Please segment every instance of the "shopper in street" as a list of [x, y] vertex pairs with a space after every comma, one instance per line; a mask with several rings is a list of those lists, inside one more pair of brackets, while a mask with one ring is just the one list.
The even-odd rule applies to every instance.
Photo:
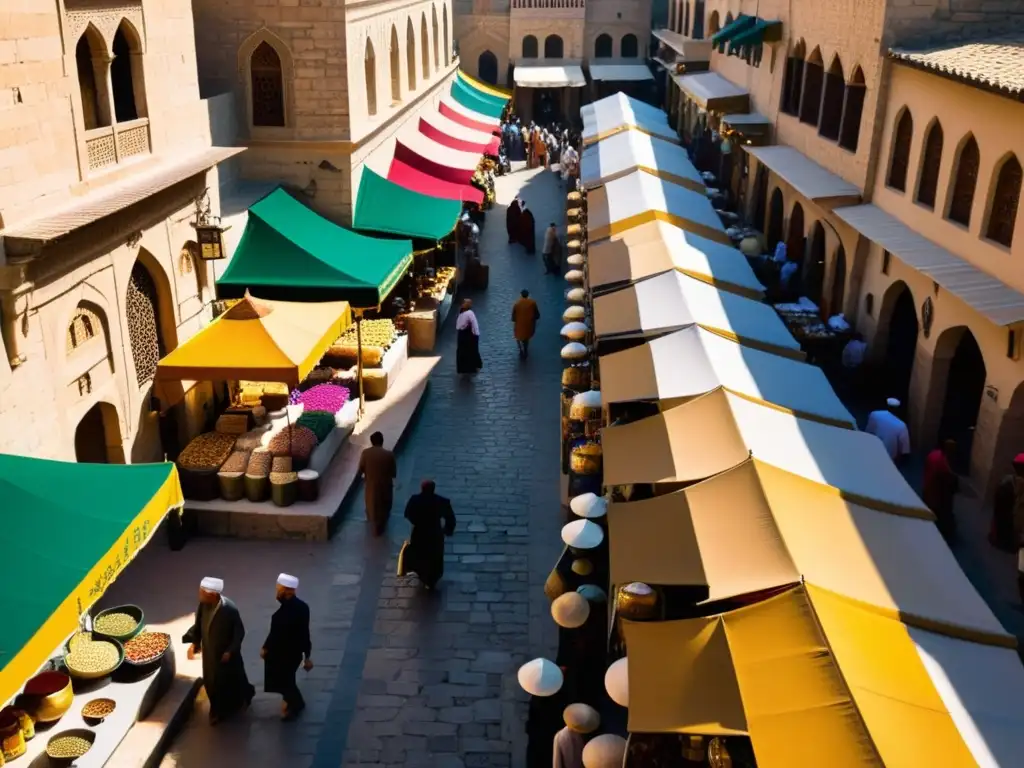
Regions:
[[906, 423], [896, 415], [896, 411], [900, 408], [901, 404], [897, 398], [889, 398], [886, 402], [887, 408], [883, 410], [876, 410], [869, 414], [865, 430], [868, 434], [873, 434], [881, 440], [891, 459], [898, 465], [902, 464], [911, 451], [909, 433]]
[[248, 708], [256, 692], [247, 677], [241, 652], [245, 631], [237, 606], [223, 595], [224, 583], [221, 578], [207, 577], [201, 580], [198, 605], [193, 624], [183, 636], [182, 642], [188, 643], [187, 657], [191, 660], [198, 654], [202, 655], [203, 684], [210, 704], [209, 721], [214, 725], [239, 710]]
[[1011, 552], [1017, 551], [1021, 543], [1024, 530], [1024, 453], [1020, 453], [1013, 459], [1011, 472], [1003, 477], [996, 490], [993, 503], [993, 516], [988, 539], [992, 545], [1004, 551]]
[[527, 254], [532, 255], [536, 254], [535, 219], [533, 213], [529, 209], [525, 201], [520, 201], [521, 213], [519, 219], [519, 242], [525, 247]]
[[463, 376], [470, 376], [476, 374], [482, 367], [482, 361], [479, 351], [480, 328], [475, 314], [472, 309], [472, 303], [471, 299], [464, 299], [456, 323], [457, 338], [456, 361], [456, 371]]
[[444, 573], [444, 539], [453, 535], [456, 525], [456, 519], [449, 499], [437, 494], [434, 480], [424, 480], [421, 484], [421, 492], [410, 497], [405, 512], [405, 517], [411, 523], [412, 528], [404, 562], [405, 571], [415, 573], [426, 590], [433, 590]]
[[295, 595], [299, 585], [299, 578], [282, 572], [278, 577], [276, 585], [276, 599], [281, 605], [272, 616], [269, 633], [259, 653], [265, 664], [264, 686], [266, 692], [283, 695], [282, 718], [287, 721], [294, 720], [305, 707], [305, 702], [294, 678], [300, 665], [308, 672], [314, 666], [311, 658], [310, 615], [309, 606]]
[[935, 515], [938, 528], [948, 542], [952, 541], [955, 534], [956, 526], [953, 504], [955, 495], [958, 489], [958, 478], [951, 465], [955, 455], [956, 445], [953, 440], [947, 440], [927, 455], [924, 469], [923, 488], [923, 500]]
[[852, 337], [843, 348], [841, 355], [841, 365], [843, 377], [842, 388], [848, 396], [853, 396], [860, 390], [861, 374], [867, 351], [867, 345], [861, 333], [855, 332]]
[[509, 244], [515, 243], [519, 237], [519, 229], [521, 209], [520, 204], [520, 200], [517, 196], [508, 206], [506, 213], [506, 226]]
[[370, 438], [371, 445], [362, 451], [357, 473], [364, 478], [364, 496], [367, 521], [372, 524], [376, 536], [382, 535], [386, 528], [393, 503], [393, 486], [397, 473], [397, 465], [394, 453], [384, 447], [384, 435], [378, 431], [373, 433]]
[[560, 274], [560, 245], [556, 226], [554, 222], [551, 222], [545, 232], [542, 254], [546, 274]]
[[536, 331], [536, 324], [540, 317], [539, 309], [536, 301], [530, 297], [528, 290], [523, 289], [519, 298], [514, 304], [511, 317], [514, 328], [514, 335], [518, 345], [520, 358], [525, 360], [528, 356], [529, 343]]

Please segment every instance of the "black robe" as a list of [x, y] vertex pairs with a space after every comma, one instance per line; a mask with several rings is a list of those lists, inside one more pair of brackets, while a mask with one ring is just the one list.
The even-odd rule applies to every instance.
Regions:
[[515, 200], [508, 205], [506, 213], [506, 226], [508, 237], [508, 242], [511, 244], [516, 242], [519, 238], [519, 227], [521, 211], [518, 200]]
[[[226, 716], [249, 703], [256, 692], [247, 677], [241, 652], [245, 631], [238, 609], [231, 600], [223, 597], [210, 622], [208, 632], [204, 634], [202, 630], [203, 609], [216, 607], [199, 604], [195, 614], [194, 623], [184, 635], [182, 641], [196, 646], [201, 653], [203, 672], [203, 683], [209, 699], [211, 716], [219, 718]], [[225, 651], [231, 654], [227, 662], [221, 661]]]
[[405, 558], [405, 572], [414, 572], [426, 586], [433, 586], [442, 577], [444, 566], [444, 539], [454, 533], [456, 521], [450, 501], [446, 498], [435, 493], [420, 493], [412, 496], [409, 500], [405, 512], [405, 518], [413, 525]]
[[290, 695], [295, 691], [295, 674], [304, 657], [309, 658], [311, 654], [311, 641], [309, 629], [310, 613], [308, 605], [296, 596], [282, 601], [277, 611], [273, 614], [269, 633], [263, 645], [265, 653], [265, 671], [264, 684], [266, 692]]
[[520, 235], [519, 239], [520, 243], [524, 246], [528, 254], [536, 254], [535, 218], [531, 210], [527, 209], [522, 211], [519, 217], [519, 231]]

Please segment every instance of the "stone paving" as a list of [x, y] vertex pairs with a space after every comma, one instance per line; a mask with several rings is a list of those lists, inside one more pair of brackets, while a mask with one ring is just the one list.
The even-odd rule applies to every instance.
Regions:
[[[544, 275], [540, 255], [527, 256], [521, 247], [508, 245], [504, 226], [505, 204], [519, 193], [537, 216], [538, 242], [552, 216], [562, 225], [565, 192], [553, 172], [522, 170], [497, 180], [498, 205], [489, 213], [481, 247], [490, 270], [489, 289], [471, 294], [481, 327], [482, 372], [469, 383], [454, 374], [455, 322], [450, 319], [438, 344], [441, 357], [419, 411], [398, 451], [399, 486], [387, 541], [367, 536], [360, 492], [346, 503], [344, 524], [328, 544], [197, 539], [175, 554], [158, 545], [147, 549], [104, 602], [134, 598], [144, 604], [151, 621], [189, 622], [199, 578], [207, 574], [224, 576], [227, 594], [239, 605], [248, 630], [243, 650], [251, 680], [261, 691], [263, 674], [258, 652], [274, 609], [273, 584], [279, 570], [293, 572], [302, 579], [301, 595], [311, 604], [315, 669], [299, 677], [309, 707], [297, 723], [278, 721], [280, 699], [260, 692], [249, 713], [211, 729], [201, 704], [162, 762], [163, 768], [201, 768], [230, 765], [332, 768], [363, 766], [452, 768], [513, 767], [524, 765], [526, 704], [515, 680], [517, 666], [536, 655], [552, 655], [557, 636], [541, 586], [561, 548], [558, 500], [559, 356], [564, 280]], [[452, 499], [459, 527], [447, 546], [445, 578], [437, 594], [423, 593], [413, 582], [395, 578], [396, 554], [409, 529], [401, 515], [406, 499], [426, 476], [437, 480], [438, 492]], [[512, 335], [511, 306], [524, 286], [538, 301], [542, 315], [529, 360], [520, 362]], [[195, 664], [181, 660], [183, 672], [196, 674]]]

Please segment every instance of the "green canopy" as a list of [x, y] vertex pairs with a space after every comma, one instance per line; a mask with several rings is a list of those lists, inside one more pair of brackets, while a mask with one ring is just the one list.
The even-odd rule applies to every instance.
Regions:
[[733, 53], [745, 47], [754, 47], [765, 42], [777, 41], [781, 39], [781, 22], [777, 20], [769, 20], [758, 18], [755, 24], [731, 38], [729, 45], [729, 52]]
[[403, 187], [382, 177], [364, 166], [355, 207], [353, 227], [359, 230], [372, 231], [437, 241], [445, 237], [454, 229], [462, 210], [461, 201], [431, 197]]
[[737, 35], [748, 30], [755, 24], [757, 17], [744, 14], [740, 14], [735, 20], [725, 26], [711, 37], [711, 41], [713, 45], [718, 47], [720, 52], [724, 52], [726, 43]]
[[265, 299], [312, 301], [346, 300], [359, 309], [379, 306], [405, 273], [412, 260], [412, 242], [408, 240], [377, 239], [358, 234], [329, 221], [295, 199], [281, 187], [249, 208], [248, 221], [240, 242], [225, 272], [217, 281], [219, 298], [241, 298], [249, 288]]
[[10, 699], [77, 627], [80, 619], [145, 544], [168, 512], [184, 503], [175, 465], [170, 463], [127, 465], [82, 464], [0, 454], [0, 497], [3, 507], [3, 537], [6, 544], [0, 560], [0, 582], [7, 586], [3, 601], [3, 631], [0, 635], [0, 705]]
[[500, 117], [508, 100], [498, 97], [485, 94], [470, 86], [457, 76], [452, 82], [451, 94], [454, 100], [473, 111], [496, 119]]

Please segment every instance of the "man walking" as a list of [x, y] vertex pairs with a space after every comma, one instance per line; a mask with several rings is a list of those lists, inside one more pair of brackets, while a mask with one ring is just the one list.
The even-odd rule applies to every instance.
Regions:
[[393, 484], [397, 474], [397, 465], [393, 452], [383, 447], [384, 437], [380, 431], [371, 434], [371, 446], [363, 450], [359, 463], [358, 474], [364, 478], [364, 496], [367, 520], [373, 525], [375, 536], [381, 536], [386, 529], [393, 502]]
[[560, 270], [559, 256], [558, 252], [559, 246], [557, 231], [555, 223], [551, 222], [545, 233], [542, 254], [546, 274], [558, 274]]
[[911, 452], [909, 433], [906, 423], [896, 415], [896, 411], [900, 408], [901, 404], [897, 398], [890, 398], [886, 401], [887, 409], [875, 411], [869, 414], [866, 426], [864, 431], [877, 437], [881, 440], [888, 454], [897, 466], [902, 465]]
[[281, 605], [272, 617], [269, 633], [259, 654], [265, 663], [265, 692], [283, 695], [282, 719], [286, 721], [294, 720], [305, 707], [305, 702], [294, 678], [300, 664], [307, 672], [313, 668], [309, 627], [310, 613], [308, 605], [296, 596], [299, 578], [281, 572], [276, 583], [276, 599]]
[[522, 289], [520, 298], [514, 304], [511, 317], [514, 327], [514, 335], [518, 345], [520, 358], [525, 360], [528, 356], [529, 343], [535, 333], [536, 324], [540, 317], [539, 309], [535, 300], [530, 297], [528, 290]]
[[203, 684], [210, 704], [209, 724], [214, 725], [238, 710], [249, 706], [256, 690], [248, 681], [241, 652], [245, 631], [237, 606], [223, 595], [224, 583], [221, 578], [207, 577], [201, 580], [198, 606], [193, 624], [181, 639], [188, 644], [187, 656], [191, 661], [198, 654], [202, 655]]
[[433, 480], [424, 480], [421, 484], [421, 492], [410, 497], [404, 514], [412, 527], [404, 564], [406, 573], [414, 572], [419, 578], [424, 588], [429, 591], [434, 589], [444, 573], [444, 539], [453, 535], [456, 525], [456, 520], [450, 501], [436, 493], [436, 486]]

